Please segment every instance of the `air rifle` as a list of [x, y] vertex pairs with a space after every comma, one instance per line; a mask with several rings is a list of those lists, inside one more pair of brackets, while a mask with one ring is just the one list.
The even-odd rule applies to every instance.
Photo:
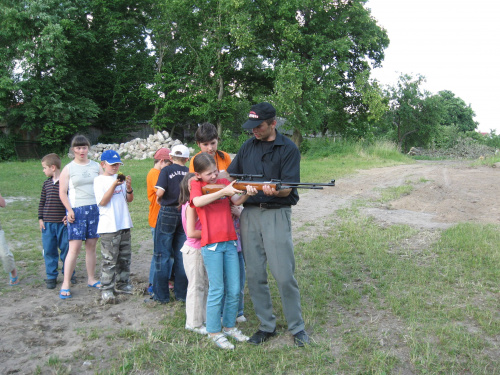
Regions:
[[[230, 177], [236, 177], [237, 179], [233, 185], [234, 188], [239, 190], [246, 191], [246, 186], [250, 185], [256, 188], [257, 190], [262, 191], [264, 185], [268, 185], [276, 190], [280, 190], [293, 188], [314, 189], [323, 189], [324, 186], [335, 186], [335, 180], [332, 180], [328, 183], [310, 183], [288, 182], [283, 182], [277, 179], [273, 179], [269, 181], [255, 181], [254, 178], [262, 178], [264, 175], [236, 174], [231, 174]], [[202, 189], [203, 194], [213, 193], [227, 187], [223, 184], [207, 184]]]

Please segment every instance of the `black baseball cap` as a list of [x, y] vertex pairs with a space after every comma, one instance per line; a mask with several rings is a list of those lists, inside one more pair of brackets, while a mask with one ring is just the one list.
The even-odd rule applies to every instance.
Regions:
[[262, 102], [251, 107], [251, 110], [248, 116], [248, 120], [243, 124], [243, 129], [252, 129], [258, 126], [265, 120], [272, 118], [276, 116], [276, 110], [271, 104], [266, 102]]

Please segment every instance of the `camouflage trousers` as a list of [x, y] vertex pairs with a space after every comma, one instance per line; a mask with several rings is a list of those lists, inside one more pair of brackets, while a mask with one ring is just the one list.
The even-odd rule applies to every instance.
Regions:
[[101, 242], [102, 264], [101, 284], [102, 284], [101, 290], [118, 288], [122, 285], [130, 284], [129, 283], [131, 256], [131, 236], [130, 229], [125, 229], [117, 232], [100, 234]]

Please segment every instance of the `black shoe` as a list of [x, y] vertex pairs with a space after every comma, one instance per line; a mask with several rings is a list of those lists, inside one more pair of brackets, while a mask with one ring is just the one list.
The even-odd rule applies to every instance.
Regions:
[[170, 301], [163, 302], [156, 300], [153, 299], [153, 297], [148, 298], [144, 299], [144, 303], [150, 306], [163, 305], [169, 304], [167, 303]]
[[55, 289], [56, 287], [57, 279], [47, 279], [46, 281], [46, 285], [47, 289]]
[[77, 280], [75, 275], [73, 274], [71, 277], [71, 284], [73, 285], [77, 284]]
[[295, 345], [299, 347], [303, 347], [306, 345], [310, 344], [310, 342], [308, 334], [303, 330], [301, 331], [300, 331], [294, 335], [294, 341]]
[[272, 337], [276, 336], [276, 329], [272, 332], [267, 332], [259, 330], [252, 336], [249, 338], [248, 342], [254, 345], [258, 345], [268, 340]]

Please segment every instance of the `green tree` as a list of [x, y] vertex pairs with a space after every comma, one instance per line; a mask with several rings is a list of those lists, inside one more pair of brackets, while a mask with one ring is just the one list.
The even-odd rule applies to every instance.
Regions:
[[153, 81], [155, 61], [148, 46], [146, 39], [148, 35], [147, 25], [152, 11], [152, 0], [136, 0], [132, 1], [118, 0], [91, 0], [91, 11], [89, 19], [89, 30], [95, 39], [86, 52], [87, 59], [80, 61], [83, 72], [82, 80], [86, 82], [86, 87], [92, 98], [100, 109], [100, 114], [93, 124], [102, 129], [105, 133], [106, 140], [119, 140], [135, 128], [137, 120], [149, 120], [153, 113], [153, 106], [142, 97], [142, 88]]
[[468, 105], [460, 98], [450, 91], [446, 90], [438, 92], [438, 95], [442, 101], [442, 104], [444, 108], [444, 113], [442, 118], [441, 125], [448, 126], [455, 126], [462, 132], [472, 131], [476, 129], [479, 124], [474, 120], [475, 114], [470, 105]]
[[10, 124], [38, 135], [38, 139], [44, 144], [60, 147], [75, 133], [92, 124], [110, 134], [110, 138], [117, 140], [135, 126], [135, 120], [151, 118], [152, 108], [141, 97], [141, 86], [152, 81], [154, 62], [146, 43], [146, 27], [151, 5], [151, 0], [126, 1], [122, 0], [31, 0], [19, 1], [3, 0], [1, 5], [0, 34], [1, 79], [0, 84], [0, 109], [2, 118]]
[[[286, 126], [294, 131], [296, 144], [300, 142], [302, 132], [329, 129], [361, 137], [366, 133], [370, 99], [362, 97], [367, 91], [367, 72], [383, 60], [383, 51], [389, 43], [386, 32], [378, 26], [364, 5], [366, 1], [291, 0], [284, 2], [265, 0], [242, 2], [237, 0], [215, 1], [190, 1], [172, 0], [157, 5], [158, 17], [153, 17], [152, 38], [160, 65], [150, 99], [158, 106], [154, 124], [159, 128], [184, 121], [208, 120], [219, 125], [231, 123], [242, 103], [267, 100], [276, 104], [278, 115], [287, 118]], [[154, 99], [158, 92], [161, 98]]]
[[406, 151], [413, 146], [427, 146], [431, 142], [438, 131], [440, 123], [442, 119], [444, 111], [441, 98], [435, 95], [433, 96], [421, 88], [422, 83], [425, 82], [425, 78], [420, 75], [413, 77], [402, 73], [395, 87], [390, 87], [387, 92], [387, 96], [389, 101], [389, 110], [386, 115], [387, 124], [390, 130], [391, 137], [397, 142], [399, 150]]
[[38, 132], [40, 141], [44, 144], [59, 147], [68, 136], [89, 124], [89, 119], [96, 117], [99, 111], [97, 105], [86, 95], [86, 91], [80, 80], [78, 67], [71, 64], [70, 49], [75, 49], [74, 53], [84, 54], [86, 41], [93, 38], [87, 27], [88, 1], [79, 1], [40, 0], [36, 1], [4, 1], [2, 4], [0, 24], [0, 47], [2, 78], [0, 85], [1, 114], [3, 119], [24, 129]]
[[156, 105], [154, 126], [159, 129], [175, 126], [181, 124], [209, 121], [217, 125], [221, 134], [222, 125], [233, 122], [240, 105], [248, 91], [248, 82], [255, 83], [250, 76], [255, 71], [247, 69], [246, 64], [242, 62], [243, 57], [248, 58], [257, 52], [240, 44], [233, 33], [236, 14], [232, 6], [235, 1], [194, 1], [172, 0], [155, 5], [154, 16], [150, 25], [152, 42], [155, 47], [157, 62], [157, 72], [151, 92], [147, 97]]
[[379, 65], [384, 56], [383, 52], [390, 42], [385, 31], [379, 27], [365, 6], [366, 1], [348, 1], [296, 0], [275, 4], [271, 1], [261, 1], [252, 3], [258, 8], [251, 13], [257, 15], [253, 21], [255, 29], [256, 41], [264, 41], [266, 48], [264, 55], [275, 69], [275, 81], [273, 94], [268, 96], [268, 100], [276, 103], [279, 114], [287, 118], [286, 126], [293, 129], [296, 143], [300, 142], [300, 132], [330, 129], [348, 136], [361, 137], [367, 133], [366, 121], [369, 110], [368, 99], [362, 96], [366, 91], [367, 77], [371, 67]]

